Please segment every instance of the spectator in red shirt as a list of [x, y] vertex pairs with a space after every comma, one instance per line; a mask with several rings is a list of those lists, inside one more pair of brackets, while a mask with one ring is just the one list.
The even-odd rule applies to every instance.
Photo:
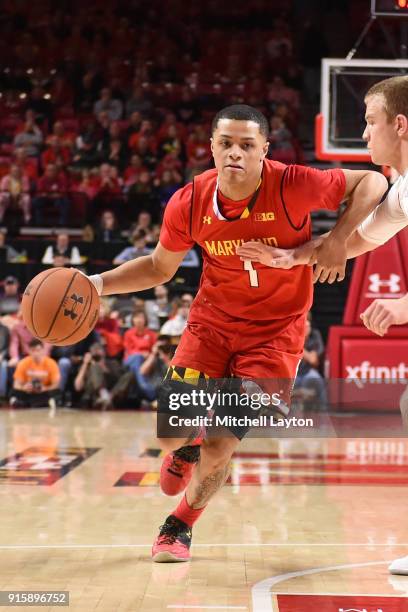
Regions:
[[124, 179], [124, 184], [125, 188], [128, 188], [136, 182], [137, 182], [142, 172], [146, 172], [147, 168], [143, 165], [142, 160], [140, 156], [136, 154], [131, 156], [130, 165], [125, 169], [123, 177]]
[[94, 180], [95, 192], [95, 198], [88, 216], [89, 220], [94, 220], [95, 216], [100, 210], [113, 207], [112, 206], [121, 204], [121, 196], [122, 194], [120, 182], [118, 178], [117, 169], [113, 166], [104, 162], [100, 167], [99, 174]]
[[47, 137], [46, 142], [47, 146], [51, 144], [56, 137], [58, 142], [61, 147], [65, 147], [71, 150], [74, 146], [76, 135], [74, 132], [70, 132], [66, 130], [62, 121], [56, 121], [53, 126], [52, 133]]
[[144, 120], [141, 124], [140, 131], [131, 135], [128, 143], [129, 147], [132, 151], [136, 151], [138, 147], [138, 144], [141, 139], [146, 139], [148, 146], [152, 153], [155, 153], [157, 148], [157, 140], [154, 135], [152, 122], [149, 120]]
[[48, 164], [42, 177], [38, 180], [37, 187], [37, 195], [33, 201], [33, 206], [34, 220], [37, 225], [42, 225], [44, 220], [43, 212], [45, 207], [49, 206], [58, 211], [59, 217], [58, 221], [60, 225], [67, 225], [70, 204], [67, 193], [68, 187], [67, 179], [63, 173], [59, 173], [56, 164]]
[[50, 164], [55, 164], [58, 171], [63, 170], [70, 162], [71, 157], [70, 150], [66, 147], [61, 145], [59, 140], [57, 136], [53, 136], [48, 139], [49, 146], [41, 155], [41, 162], [43, 169]]
[[152, 351], [157, 339], [157, 334], [147, 327], [147, 317], [144, 311], [135, 311], [132, 319], [134, 327], [124, 333], [123, 343], [125, 351], [124, 358], [124, 363], [133, 374], [140, 389], [148, 399], [154, 399], [155, 395], [146, 379], [140, 373], [140, 366]]

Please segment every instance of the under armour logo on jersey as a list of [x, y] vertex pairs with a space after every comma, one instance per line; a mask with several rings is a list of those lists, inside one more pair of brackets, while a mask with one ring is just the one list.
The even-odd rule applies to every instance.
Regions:
[[380, 275], [378, 273], [372, 274], [369, 277], [370, 284], [368, 290], [369, 292], [378, 293], [382, 287], [388, 288], [391, 293], [398, 293], [400, 290], [400, 276], [394, 273], [390, 274], [389, 279], [381, 279]]
[[206, 224], [211, 224], [211, 217], [209, 216], [203, 216], [203, 223]]
[[78, 304], [83, 304], [84, 298], [81, 296], [77, 296], [76, 294], [72, 294], [69, 298], [73, 300], [73, 302], [72, 306], [70, 310], [66, 308], [64, 310], [64, 316], [68, 316], [69, 317], [73, 320], [79, 316], [75, 312], [78, 306]]

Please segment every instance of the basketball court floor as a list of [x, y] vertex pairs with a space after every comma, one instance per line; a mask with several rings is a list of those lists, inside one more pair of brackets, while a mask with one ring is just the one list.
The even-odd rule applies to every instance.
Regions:
[[[386, 565], [394, 558], [408, 553], [408, 441], [400, 439], [245, 440], [234, 458], [231, 479], [202, 516], [193, 533], [193, 562], [181, 564], [152, 564], [149, 551], [160, 524], [178, 502], [161, 494], [157, 484], [161, 458], [154, 440], [155, 414], [123, 412], [83, 412], [61, 409], [53, 418], [46, 410], [0, 411], [0, 590], [70, 591], [70, 610], [125, 611], [245, 610], [257, 612], [401, 612], [408, 610], [408, 577], [389, 576]], [[46, 605], [43, 610], [61, 610]]]

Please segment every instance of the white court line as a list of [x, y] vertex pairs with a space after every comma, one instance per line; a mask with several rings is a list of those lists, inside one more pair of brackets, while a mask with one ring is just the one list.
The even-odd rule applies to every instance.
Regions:
[[[392, 561], [377, 561], [375, 562], [370, 562], [332, 566], [326, 566], [293, 572], [288, 573], [268, 578], [256, 583], [252, 588], [252, 606], [253, 612], [274, 612], [272, 597], [275, 593], [271, 593], [272, 587], [281, 582], [294, 578], [337, 570], [388, 564]], [[342, 593], [338, 593], [338, 595], [349, 595]], [[284, 593], [296, 595], [298, 593]], [[314, 593], [309, 594], [314, 596]]]
[[[192, 549], [196, 548], [243, 547], [274, 547], [278, 548], [287, 547], [356, 547], [371, 548], [384, 547], [388, 548], [403, 547], [408, 547], [408, 543], [401, 543], [397, 542], [372, 544], [374, 543], [305, 543], [298, 542], [296, 543], [278, 543], [273, 542], [269, 543], [209, 543], [193, 544]], [[39, 549], [74, 549], [127, 548], [151, 548], [152, 544], [149, 543], [145, 544], [67, 544], [45, 545], [25, 544], [17, 545], [0, 545], [0, 550]]]
[[189, 605], [185, 604], [187, 605], [167, 605], [167, 608], [171, 608], [176, 609], [180, 608], [185, 609], [197, 609], [201, 610], [205, 609], [226, 610], [245, 610], [249, 609], [245, 606], [228, 606], [206, 605]]

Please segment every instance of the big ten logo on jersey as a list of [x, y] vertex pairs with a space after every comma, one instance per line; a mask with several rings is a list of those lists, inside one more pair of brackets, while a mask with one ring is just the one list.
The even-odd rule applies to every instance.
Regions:
[[391, 272], [388, 276], [381, 276], [377, 272], [368, 276], [368, 280], [369, 282], [367, 292], [365, 295], [366, 298], [391, 297], [400, 297], [398, 295], [401, 291], [401, 277], [397, 274]]
[[273, 221], [275, 220], [275, 214], [272, 212], [259, 212], [261, 213], [256, 213], [254, 216], [254, 220], [262, 222]]

